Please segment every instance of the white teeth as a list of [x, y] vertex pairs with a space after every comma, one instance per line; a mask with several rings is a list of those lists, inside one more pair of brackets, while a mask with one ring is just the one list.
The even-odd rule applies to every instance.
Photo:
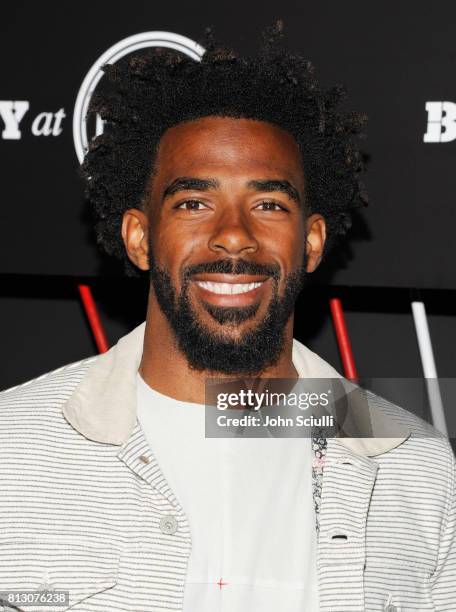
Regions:
[[245, 293], [261, 286], [262, 282], [257, 282], [238, 284], [224, 283], [220, 283], [204, 281], [195, 281], [199, 286], [209, 291], [217, 294], [232, 295], [238, 294]]

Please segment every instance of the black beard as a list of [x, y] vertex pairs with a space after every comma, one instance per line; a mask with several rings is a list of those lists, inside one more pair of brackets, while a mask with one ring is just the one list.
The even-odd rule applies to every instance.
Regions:
[[[285, 325], [293, 312], [295, 303], [304, 282], [305, 272], [305, 261], [302, 268], [286, 276], [283, 298], [278, 296], [278, 286], [280, 278], [280, 268], [278, 264], [270, 265], [260, 265], [241, 260], [224, 259], [212, 263], [189, 266], [183, 273], [180, 296], [176, 295], [169, 273], [164, 269], [152, 264], [150, 271], [151, 280], [159, 306], [167, 318], [175, 335], [179, 348], [186, 357], [191, 368], [200, 371], [208, 371], [232, 375], [258, 375], [266, 368], [276, 363], [284, 348], [284, 335]], [[273, 285], [273, 294], [266, 313], [254, 329], [247, 331], [241, 338], [230, 339], [219, 333], [211, 332], [200, 323], [188, 296], [189, 278], [196, 273], [226, 273], [263, 275], [272, 277]], [[243, 307], [218, 307], [206, 303], [205, 309], [220, 325], [233, 326], [255, 316], [260, 304]]]

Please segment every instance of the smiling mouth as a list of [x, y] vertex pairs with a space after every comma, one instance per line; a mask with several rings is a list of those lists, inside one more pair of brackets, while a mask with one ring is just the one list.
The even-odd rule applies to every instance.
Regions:
[[267, 288], [271, 285], [272, 279], [265, 275], [235, 274], [229, 273], [208, 273], [204, 274], [197, 274], [192, 280], [202, 302], [216, 307], [229, 308], [241, 308], [250, 306], [258, 302], [267, 295]]
[[265, 281], [245, 283], [226, 283], [222, 282], [200, 281], [194, 281], [197, 285], [209, 292], [220, 295], [236, 295], [246, 293], [260, 287]]

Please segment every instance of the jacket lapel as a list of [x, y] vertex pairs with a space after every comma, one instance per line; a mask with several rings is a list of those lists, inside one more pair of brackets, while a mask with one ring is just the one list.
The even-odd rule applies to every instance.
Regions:
[[[100, 442], [121, 445], [130, 437], [136, 424], [136, 377], [142, 354], [145, 326], [144, 322], [122, 338], [107, 352], [97, 357], [78, 386], [63, 407], [63, 415], [73, 427], [89, 439]], [[366, 456], [375, 456], [393, 448], [406, 439], [410, 432], [399, 423], [391, 419], [374, 405], [363, 402], [354, 405], [351, 415], [352, 421], [340, 442], [355, 453]], [[300, 378], [332, 378], [341, 380], [344, 384], [350, 384], [335, 369], [305, 346], [294, 339], [293, 344], [293, 362]], [[370, 409], [372, 405], [372, 411], [366, 416], [366, 407]]]

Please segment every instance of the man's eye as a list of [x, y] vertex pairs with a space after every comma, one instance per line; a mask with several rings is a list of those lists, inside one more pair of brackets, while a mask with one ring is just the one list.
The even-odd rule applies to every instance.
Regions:
[[205, 207], [203, 203], [199, 201], [195, 200], [188, 200], [176, 206], [177, 209], [192, 210], [201, 210]]
[[271, 211], [275, 211], [280, 210], [285, 211], [286, 209], [277, 203], [272, 201], [263, 201], [256, 207], [262, 209], [260, 210]]

